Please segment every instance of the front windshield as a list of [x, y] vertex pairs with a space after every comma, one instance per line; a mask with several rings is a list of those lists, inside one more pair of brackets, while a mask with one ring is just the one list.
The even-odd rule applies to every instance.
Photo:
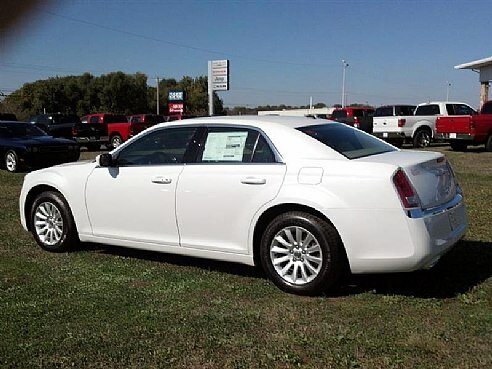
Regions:
[[312, 137], [333, 149], [349, 159], [355, 159], [397, 150], [392, 146], [384, 142], [357, 129], [355, 129], [343, 124], [331, 123], [307, 126], [297, 129]]
[[0, 125], [0, 135], [4, 137], [26, 137], [45, 136], [46, 133], [37, 127], [31, 124], [23, 123], [13, 123], [15, 124]]

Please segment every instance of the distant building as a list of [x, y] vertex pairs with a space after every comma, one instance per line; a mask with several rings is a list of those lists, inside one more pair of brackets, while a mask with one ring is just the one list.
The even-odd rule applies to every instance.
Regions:
[[271, 115], [284, 116], [319, 116], [325, 118], [332, 113], [335, 108], [331, 108], [326, 107], [322, 108], [290, 109], [279, 110], [265, 111], [258, 111], [259, 116]]
[[479, 80], [481, 85], [480, 92], [480, 108], [482, 107], [483, 103], [489, 99], [489, 83], [492, 79], [492, 56], [484, 59], [478, 60], [455, 66], [454, 69], [468, 69], [479, 72]]

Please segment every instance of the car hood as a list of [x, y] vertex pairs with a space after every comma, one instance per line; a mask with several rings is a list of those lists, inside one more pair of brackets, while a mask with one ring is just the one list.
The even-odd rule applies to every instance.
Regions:
[[423, 208], [432, 208], [443, 204], [454, 198], [458, 189], [458, 185], [451, 167], [449, 163], [443, 154], [434, 152], [414, 151], [410, 151], [400, 150], [362, 158], [355, 160], [366, 162], [391, 164], [398, 168], [402, 168], [411, 182], [419, 197]]
[[32, 146], [36, 145], [40, 146], [47, 145], [66, 145], [75, 144], [75, 142], [71, 140], [62, 138], [55, 138], [51, 136], [35, 136], [31, 137], [24, 137], [12, 138], [11, 141], [22, 145]]

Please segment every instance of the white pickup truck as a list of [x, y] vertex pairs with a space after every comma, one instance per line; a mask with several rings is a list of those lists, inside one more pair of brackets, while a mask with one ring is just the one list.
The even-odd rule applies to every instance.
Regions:
[[[377, 137], [381, 138], [400, 147], [404, 141], [411, 141], [414, 147], [428, 147], [436, 134], [435, 125], [437, 116], [466, 115], [471, 115], [475, 114], [475, 110], [464, 102], [432, 102], [420, 104], [416, 107], [413, 114], [403, 115], [402, 113], [406, 110], [401, 107], [412, 107], [408, 105], [402, 105], [384, 106], [376, 109], [373, 121], [373, 134]], [[392, 107], [393, 114], [389, 115]]]

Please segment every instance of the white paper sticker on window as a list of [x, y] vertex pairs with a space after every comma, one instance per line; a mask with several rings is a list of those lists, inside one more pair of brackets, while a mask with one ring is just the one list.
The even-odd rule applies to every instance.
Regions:
[[208, 134], [203, 155], [202, 161], [229, 161], [242, 162], [245, 145], [248, 134], [248, 132], [213, 132]]

